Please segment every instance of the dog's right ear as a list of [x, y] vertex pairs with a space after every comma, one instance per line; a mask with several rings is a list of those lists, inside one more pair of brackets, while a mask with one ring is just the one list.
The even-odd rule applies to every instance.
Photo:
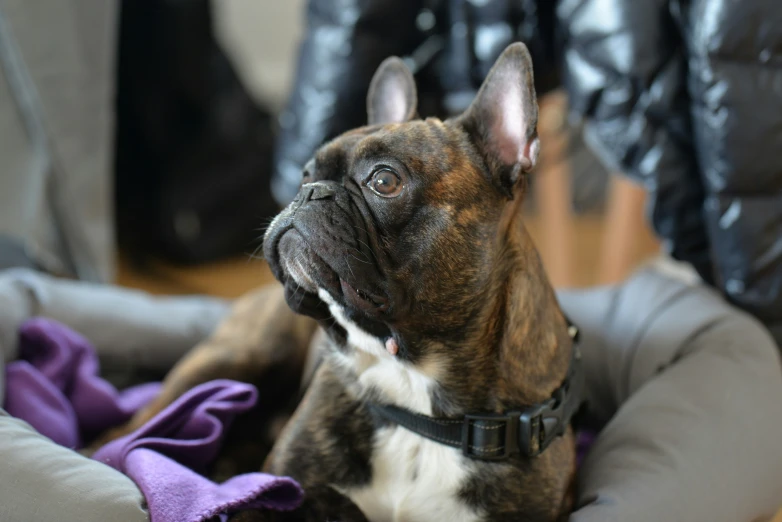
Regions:
[[534, 167], [538, 156], [539, 144], [536, 127], [538, 118], [538, 108], [534, 85], [532, 61], [527, 47], [520, 41], [507, 47], [494, 64], [471, 105], [459, 119], [483, 156], [490, 170], [494, 182], [501, 191], [511, 198], [523, 175]]
[[417, 109], [417, 95], [415, 83], [412, 73], [399, 57], [390, 57], [383, 61], [375, 73], [370, 85], [367, 98], [368, 121], [370, 125], [396, 123], [401, 123], [413, 119]]

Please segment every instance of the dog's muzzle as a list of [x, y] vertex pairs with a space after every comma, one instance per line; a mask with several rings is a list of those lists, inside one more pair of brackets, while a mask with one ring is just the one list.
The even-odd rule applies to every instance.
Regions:
[[382, 253], [377, 246], [373, 223], [359, 187], [350, 188], [332, 181], [319, 181], [303, 185], [293, 202], [272, 222], [264, 241], [264, 254], [275, 277], [284, 284], [311, 293], [324, 289], [343, 305], [359, 310], [371, 316], [378, 316], [388, 311], [390, 302], [381, 263]]

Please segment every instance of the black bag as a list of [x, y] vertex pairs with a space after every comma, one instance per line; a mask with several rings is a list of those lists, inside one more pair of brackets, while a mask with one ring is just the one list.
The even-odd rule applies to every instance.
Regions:
[[261, 229], [278, 210], [271, 196], [269, 183], [272, 163], [273, 120], [269, 112], [258, 106], [248, 94], [214, 37], [210, 0], [122, 0], [121, 8], [117, 93], [117, 123], [115, 169], [116, 222], [120, 247], [136, 262], [148, 261], [152, 257], [183, 264], [199, 263], [253, 251], [259, 245]]

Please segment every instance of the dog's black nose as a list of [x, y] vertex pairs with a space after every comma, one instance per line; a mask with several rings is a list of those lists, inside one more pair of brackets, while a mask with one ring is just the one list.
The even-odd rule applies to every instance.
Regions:
[[334, 182], [322, 181], [306, 184], [307, 189], [309, 189], [307, 200], [313, 201], [316, 200], [333, 199], [336, 193], [333, 183]]

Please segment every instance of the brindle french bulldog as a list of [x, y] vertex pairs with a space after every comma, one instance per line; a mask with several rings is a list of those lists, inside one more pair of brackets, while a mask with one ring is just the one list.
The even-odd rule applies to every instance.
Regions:
[[[325, 332], [321, 361], [305, 395], [267, 459], [265, 470], [297, 479], [307, 492], [302, 508], [290, 513], [244, 512], [233, 520], [368, 521], [374, 522], [553, 521], [568, 518], [576, 456], [572, 431], [568, 428], [537, 456], [515, 454], [497, 462], [475, 457], [488, 446], [456, 448], [420, 434], [379, 413], [376, 406], [394, 406], [413, 418], [431, 418], [435, 424], [460, 423], [466, 414], [516, 411], [551, 400], [568, 376], [573, 351], [569, 329], [532, 242], [522, 223], [521, 209], [526, 173], [535, 166], [539, 145], [536, 129], [538, 114], [530, 55], [524, 45], [516, 42], [501, 54], [467, 112], [448, 120], [416, 118], [416, 91], [412, 75], [401, 60], [390, 57], [375, 73], [368, 96], [369, 125], [343, 134], [320, 148], [304, 170], [303, 183], [296, 199], [273, 221], [264, 238], [264, 254], [284, 290], [285, 301], [298, 316], [283, 308], [282, 291], [268, 290], [246, 299], [209, 341], [180, 363], [167, 378], [162, 396], [131, 423], [140, 424], [193, 385], [219, 376], [254, 381], [261, 369], [283, 368], [285, 376], [301, 370], [312, 326], [296, 317], [312, 316]], [[473, 425], [491, 436], [499, 426], [489, 419]], [[263, 318], [247, 331], [253, 315]]]
[[296, 312], [315, 318], [328, 334], [329, 348], [307, 393], [270, 455], [266, 470], [298, 479], [308, 494], [303, 506], [291, 520], [443, 521], [560, 520], [570, 509], [569, 489], [574, 471], [574, 444], [570, 430], [535, 458], [517, 457], [494, 463], [466, 457], [462, 450], [430, 440], [375, 413], [372, 404], [392, 405], [427, 417], [458, 419], [471, 412], [503, 412], [546, 401], [567, 376], [572, 350], [568, 328], [520, 215], [526, 173], [535, 166], [539, 145], [536, 129], [538, 114], [530, 55], [524, 45], [516, 42], [500, 56], [468, 110], [454, 119], [416, 118], [416, 90], [412, 75], [400, 59], [388, 58], [375, 73], [368, 96], [369, 125], [343, 134], [318, 150], [303, 172], [303, 183], [295, 200], [273, 221], [264, 238], [264, 253], [276, 278], [284, 284], [287, 303]]

